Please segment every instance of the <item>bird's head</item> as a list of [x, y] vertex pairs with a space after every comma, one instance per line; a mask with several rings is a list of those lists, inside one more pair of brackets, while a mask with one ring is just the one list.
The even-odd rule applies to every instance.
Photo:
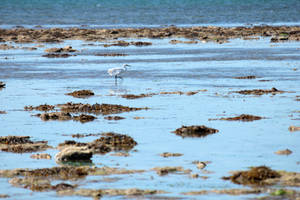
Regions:
[[129, 67], [132, 65], [126, 64], [123, 65], [124, 68]]

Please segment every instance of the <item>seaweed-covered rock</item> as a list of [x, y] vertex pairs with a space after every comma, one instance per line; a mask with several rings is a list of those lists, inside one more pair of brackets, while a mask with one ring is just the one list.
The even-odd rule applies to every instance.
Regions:
[[274, 171], [269, 168], [265, 166], [260, 166], [258, 167], [252, 167], [250, 170], [246, 171], [241, 171], [235, 172], [232, 176], [226, 177], [222, 177], [226, 180], [230, 179], [233, 183], [247, 185], [262, 185], [266, 184], [265, 180], [270, 179], [280, 178], [281, 176], [278, 172]]
[[1, 151], [17, 153], [26, 153], [39, 151], [43, 151], [52, 147], [47, 144], [47, 141], [37, 141], [35, 142], [31, 141], [29, 136], [3, 136], [1, 137], [0, 138], [0, 149]]
[[79, 98], [86, 98], [94, 95], [94, 92], [90, 90], [80, 90], [76, 91], [69, 93], [65, 94], [68, 95]]
[[217, 129], [210, 128], [203, 125], [199, 126], [182, 126], [182, 127], [177, 129], [174, 131], [172, 132], [175, 133], [177, 135], [184, 137], [202, 137], [219, 132]]

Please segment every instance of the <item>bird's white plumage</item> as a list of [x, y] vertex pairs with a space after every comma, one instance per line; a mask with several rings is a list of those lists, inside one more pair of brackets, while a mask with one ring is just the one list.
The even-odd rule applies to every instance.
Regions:
[[108, 71], [107, 71], [110, 76], [114, 76], [115, 78], [119, 77], [127, 71], [127, 67], [131, 65], [125, 64], [121, 67], [117, 67], [108, 69]]

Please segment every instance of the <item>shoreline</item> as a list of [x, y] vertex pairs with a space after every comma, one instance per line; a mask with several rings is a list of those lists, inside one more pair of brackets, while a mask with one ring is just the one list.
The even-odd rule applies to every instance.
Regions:
[[146, 38], [153, 39], [176, 38], [184, 38], [193, 40], [208, 41], [206, 42], [213, 41], [221, 43], [228, 41], [230, 39], [242, 38], [243, 39], [251, 39], [251, 37], [271, 37], [271, 42], [288, 41], [300, 41], [300, 26], [257, 26], [249, 27], [243, 26], [231, 27], [209, 26], [181, 27], [172, 26], [159, 28], [120, 28], [104, 29], [82, 28], [35, 28], [37, 29], [25, 28], [0, 29], [0, 42], [31, 43], [51, 43], [62, 42], [65, 40], [81, 40], [98, 42], [96, 41], [116, 40], [120, 38]]

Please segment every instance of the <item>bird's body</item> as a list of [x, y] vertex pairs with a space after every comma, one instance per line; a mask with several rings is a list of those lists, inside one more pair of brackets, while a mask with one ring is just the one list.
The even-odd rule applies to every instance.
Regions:
[[109, 75], [113, 77], [114, 75], [115, 79], [119, 78], [123, 78], [120, 76], [125, 73], [127, 71], [127, 67], [131, 65], [125, 64], [121, 67], [117, 67], [108, 69], [108, 71], [107, 71]]

